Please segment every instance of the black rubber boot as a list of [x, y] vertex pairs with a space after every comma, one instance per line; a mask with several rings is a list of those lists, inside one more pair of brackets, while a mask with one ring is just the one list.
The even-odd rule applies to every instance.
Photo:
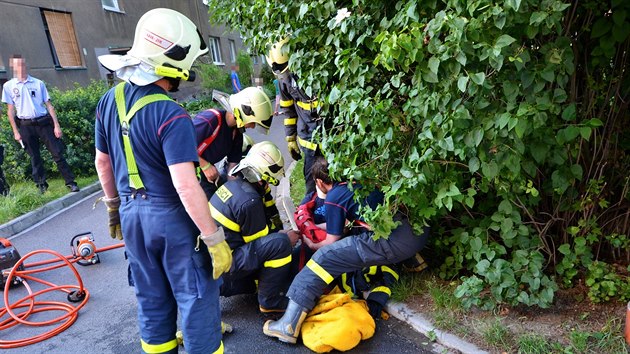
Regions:
[[288, 343], [295, 344], [299, 335], [301, 326], [307, 314], [308, 310], [291, 300], [290, 299], [284, 315], [279, 320], [275, 321], [269, 320], [264, 324], [263, 331], [265, 335], [278, 338], [280, 341]]

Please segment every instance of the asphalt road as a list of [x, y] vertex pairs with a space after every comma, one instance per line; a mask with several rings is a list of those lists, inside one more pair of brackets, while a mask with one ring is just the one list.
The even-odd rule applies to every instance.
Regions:
[[[140, 353], [138, 330], [136, 323], [136, 302], [133, 290], [127, 283], [127, 265], [122, 247], [99, 253], [100, 263], [88, 266], [75, 266], [90, 297], [85, 307], [80, 310], [78, 318], [72, 326], [57, 336], [28, 346], [6, 350], [7, 353], [68, 353], [72, 352], [95, 353]], [[66, 255], [71, 253], [70, 243], [73, 236], [87, 231], [93, 234], [98, 249], [118, 242], [108, 236], [105, 206], [101, 203], [93, 210], [92, 204], [100, 192], [10, 238], [23, 257], [32, 251], [43, 249], [53, 250]], [[304, 345], [288, 345], [267, 337], [262, 333], [263, 317], [258, 313], [256, 298], [252, 294], [221, 299], [223, 320], [233, 325], [236, 331], [224, 337], [225, 353], [311, 353]], [[359, 344], [351, 353], [431, 353], [429, 340], [401, 321], [392, 317], [386, 321], [380, 321], [374, 337]], [[0, 340], [12, 340], [37, 335], [52, 328], [19, 325], [1, 332]], [[78, 282], [68, 267], [64, 267], [35, 275], [40, 278], [61, 285], [74, 285]], [[286, 165], [291, 161], [286, 152], [281, 127], [273, 127], [272, 134], [265, 137], [254, 132], [250, 134], [256, 141], [267, 140], [276, 141], [288, 159]], [[61, 315], [61, 311], [33, 314], [29, 321], [42, 321]], [[66, 293], [54, 292], [38, 297], [38, 301], [50, 299], [66, 303]], [[10, 289], [10, 302], [15, 302], [26, 294], [23, 286]], [[30, 257], [25, 263], [52, 258], [51, 254]], [[36, 291], [44, 287], [31, 281], [30, 285]]]

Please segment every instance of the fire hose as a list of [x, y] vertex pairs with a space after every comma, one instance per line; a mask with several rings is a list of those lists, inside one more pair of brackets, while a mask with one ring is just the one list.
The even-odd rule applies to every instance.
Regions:
[[[84, 266], [99, 263], [98, 253], [122, 247], [124, 243], [116, 244], [96, 249], [90, 232], [73, 236], [71, 243], [72, 254], [65, 256], [53, 250], [37, 250], [30, 252], [23, 257], [19, 257], [19, 254], [6, 239], [0, 239], [3, 251], [0, 255], [0, 261], [5, 260], [11, 261], [11, 257], [20, 259], [13, 259], [10, 271], [0, 269], [1, 273], [0, 280], [6, 276], [3, 295], [4, 308], [0, 310], [0, 332], [20, 324], [30, 326], [51, 326], [57, 324], [57, 326], [43, 333], [30, 337], [13, 340], [0, 340], [0, 349], [6, 349], [15, 348], [34, 344], [50, 338], [62, 332], [71, 326], [77, 319], [79, 310], [86, 304], [89, 298], [89, 292], [84, 286], [82, 279], [73, 264], [77, 263]], [[36, 277], [33, 275], [67, 266], [77, 280], [77, 285], [59, 285]], [[67, 300], [77, 305], [56, 301], [37, 301], [35, 297], [55, 291], [59, 291], [67, 294]], [[9, 300], [9, 290], [15, 285], [22, 283], [28, 295], [12, 303]], [[39, 321], [28, 320], [30, 315], [49, 311], [66, 312], [55, 318]], [[42, 254], [52, 255], [51, 259], [29, 263], [25, 263], [29, 258]], [[34, 292], [30, 285], [29, 281], [38, 283], [48, 287]], [[37, 267], [42, 268], [31, 269]]]

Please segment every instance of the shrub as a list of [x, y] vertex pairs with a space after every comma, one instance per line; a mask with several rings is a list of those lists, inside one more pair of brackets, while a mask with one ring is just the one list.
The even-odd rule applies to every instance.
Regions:
[[[290, 69], [299, 77], [299, 84], [307, 94], [317, 96], [324, 102], [322, 113], [329, 128], [320, 135], [333, 174], [339, 178], [360, 180], [366, 193], [378, 185], [386, 195], [386, 205], [363, 216], [375, 229], [375, 237], [386, 237], [394, 226], [392, 212], [403, 210], [417, 228], [434, 224], [434, 247], [444, 259], [440, 274], [446, 278], [461, 277], [462, 283], [456, 292], [465, 305], [492, 307], [500, 303], [550, 306], [557, 288], [554, 271], [571, 249], [580, 249], [574, 263], [582, 277], [593, 260], [628, 265], [630, 249], [621, 249], [610, 235], [630, 235], [630, 177], [630, 126], [628, 122], [630, 42], [630, 2], [595, 0], [567, 3], [558, 0], [458, 1], [334, 1], [286, 2], [209, 0], [214, 20], [227, 23], [240, 31], [249, 47], [262, 51], [265, 44], [289, 34]], [[575, 277], [564, 265], [561, 276]]]

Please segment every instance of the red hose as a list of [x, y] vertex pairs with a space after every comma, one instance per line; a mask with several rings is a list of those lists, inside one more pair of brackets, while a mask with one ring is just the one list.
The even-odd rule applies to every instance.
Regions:
[[[80, 275], [72, 264], [84, 259], [73, 255], [64, 256], [57, 252], [50, 250], [37, 250], [29, 253], [20, 259], [13, 267], [7, 277], [3, 295], [4, 303], [4, 309], [0, 310], [0, 320], [8, 314], [9, 317], [4, 320], [0, 321], [0, 331], [13, 327], [19, 324], [34, 326], [49, 326], [59, 323], [57, 327], [35, 336], [14, 340], [0, 340], [0, 349], [7, 349], [20, 347], [43, 341], [60, 333], [71, 326], [77, 319], [79, 310], [86, 304], [89, 298], [89, 292], [84, 287]], [[60, 268], [65, 266], [69, 267], [77, 279], [78, 285], [59, 285], [34, 277], [33, 274]], [[54, 291], [61, 291], [71, 296], [71, 294], [80, 294], [84, 296], [76, 306], [64, 302], [48, 301], [36, 301], [34, 297]], [[9, 289], [15, 277], [20, 278], [28, 293], [27, 296], [13, 303], [9, 303]], [[64, 315], [45, 321], [30, 321], [26, 319], [32, 314], [47, 311], [66, 311]], [[35, 255], [44, 253], [54, 255], [53, 259], [27, 264], [23, 264], [27, 259]], [[26, 280], [37, 282], [48, 287], [34, 293]], [[43, 268], [27, 270], [17, 270], [22, 264], [25, 269], [58, 262], [63, 263]], [[122, 247], [124, 243], [114, 245], [95, 250], [95, 253]], [[23, 311], [15, 314], [14, 310], [27, 308]]]

